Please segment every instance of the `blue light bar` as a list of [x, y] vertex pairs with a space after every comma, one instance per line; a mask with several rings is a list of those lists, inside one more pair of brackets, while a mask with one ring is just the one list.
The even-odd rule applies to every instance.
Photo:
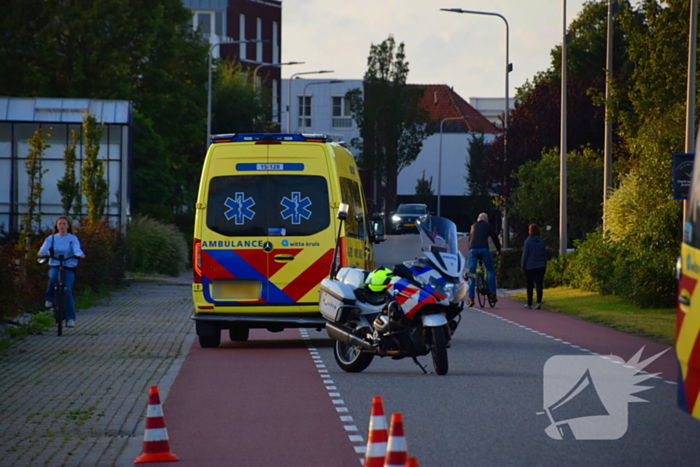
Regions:
[[328, 142], [329, 139], [327, 135], [319, 134], [298, 134], [276, 133], [241, 133], [239, 134], [225, 134], [211, 135], [211, 143], [238, 142], [260, 142], [264, 141], [277, 142], [304, 142], [308, 141], [319, 142]]

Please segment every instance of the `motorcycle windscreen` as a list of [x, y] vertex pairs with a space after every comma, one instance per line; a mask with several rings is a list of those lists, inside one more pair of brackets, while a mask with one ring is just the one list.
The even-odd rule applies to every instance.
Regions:
[[457, 255], [459, 252], [457, 244], [458, 240], [456, 225], [450, 220], [446, 218], [435, 216], [429, 216], [418, 219], [416, 223], [420, 234], [422, 244], [421, 251], [430, 251]]

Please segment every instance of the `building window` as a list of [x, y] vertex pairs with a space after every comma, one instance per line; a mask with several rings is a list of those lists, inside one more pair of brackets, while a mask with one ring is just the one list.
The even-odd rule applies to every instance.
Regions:
[[[245, 19], [245, 14], [240, 14], [239, 18], [240, 40], [242, 41], [246, 40]], [[244, 61], [247, 57], [246, 55], [247, 48], [247, 44], [242, 42], [239, 46], [239, 58]]]
[[279, 52], [278, 24], [275, 20], [272, 24], [272, 63], [280, 63]]
[[[259, 41], [256, 45], [256, 62], [263, 62], [263, 43]], [[261, 18], [256, 18], [256, 40], [262, 40], [262, 22]]]
[[333, 104], [332, 113], [332, 128], [352, 128], [352, 119], [349, 102], [345, 97], [332, 97]]
[[303, 130], [307, 128], [311, 127], [311, 102], [312, 96], [298, 96], [299, 108], [298, 116], [299, 114], [298, 126]]
[[281, 123], [281, 117], [279, 112], [278, 97], [278, 82], [275, 78], [272, 81], [272, 110], [273, 120], [276, 122]]

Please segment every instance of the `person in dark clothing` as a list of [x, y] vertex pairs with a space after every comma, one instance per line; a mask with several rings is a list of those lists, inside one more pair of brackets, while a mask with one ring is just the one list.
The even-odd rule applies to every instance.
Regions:
[[532, 308], [533, 298], [533, 288], [536, 287], [537, 295], [536, 309], [540, 309], [542, 305], [543, 293], [543, 282], [545, 274], [547, 258], [546, 253], [546, 247], [544, 241], [539, 237], [540, 233], [539, 227], [535, 224], [530, 224], [528, 230], [529, 235], [526, 240], [522, 251], [521, 262], [521, 269], [526, 273], [527, 287], [527, 304], [523, 306], [526, 308]]
[[488, 241], [490, 236], [496, 248], [496, 256], [500, 255], [501, 249], [500, 242], [492, 225], [488, 223], [488, 215], [485, 213], [480, 213], [476, 223], [472, 224], [469, 235], [468, 246], [468, 258], [469, 278], [468, 297], [467, 306], [471, 308], [474, 304], [475, 290], [475, 278], [473, 277], [476, 271], [477, 261], [480, 256], [483, 261], [488, 271], [488, 277], [490, 296], [493, 301], [497, 301], [496, 290], [496, 277]]

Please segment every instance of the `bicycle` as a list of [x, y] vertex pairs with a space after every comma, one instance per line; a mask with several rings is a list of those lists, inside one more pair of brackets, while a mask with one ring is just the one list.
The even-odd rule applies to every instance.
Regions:
[[37, 259], [39, 264], [43, 264], [47, 258], [54, 259], [59, 261], [58, 278], [54, 287], [53, 308], [53, 312], [57, 327], [57, 335], [62, 337], [63, 330], [63, 326], [65, 319], [65, 302], [64, 263], [71, 259], [80, 257], [72, 256], [66, 258], [62, 255], [58, 255], [58, 258], [50, 254]]
[[480, 307], [484, 307], [487, 301], [491, 307], [494, 307], [497, 301], [491, 295], [489, 288], [488, 271], [480, 255], [477, 259], [477, 267], [474, 275], [475, 281], [475, 294]]

